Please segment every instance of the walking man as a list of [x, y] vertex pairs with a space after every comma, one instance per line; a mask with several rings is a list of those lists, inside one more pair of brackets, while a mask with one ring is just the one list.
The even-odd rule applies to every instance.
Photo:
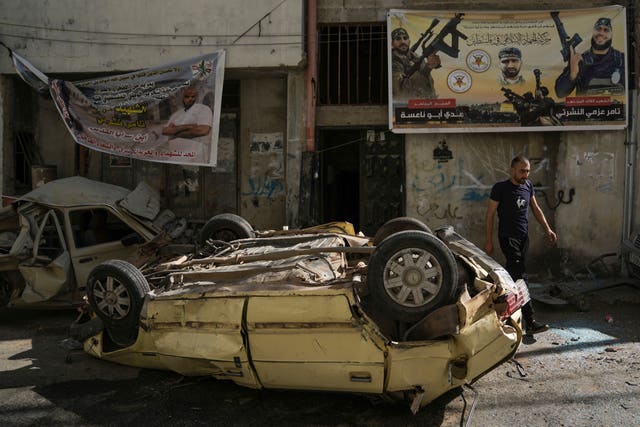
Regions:
[[[544, 229], [549, 243], [554, 244], [557, 240], [556, 234], [550, 227], [543, 213], [536, 200], [532, 184], [528, 178], [530, 171], [530, 161], [521, 155], [512, 159], [509, 179], [497, 183], [492, 187], [486, 215], [486, 233], [485, 252], [490, 255], [493, 251], [493, 226], [497, 211], [498, 217], [498, 235], [501, 249], [507, 259], [505, 268], [514, 281], [520, 279], [525, 279], [525, 259], [529, 243], [528, 232], [528, 211], [530, 206], [535, 218]], [[522, 307], [526, 334], [531, 335], [548, 330], [549, 326], [535, 321], [533, 308], [531, 300]]]

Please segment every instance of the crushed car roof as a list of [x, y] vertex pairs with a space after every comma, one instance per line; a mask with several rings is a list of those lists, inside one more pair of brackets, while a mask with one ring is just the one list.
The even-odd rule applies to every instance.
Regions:
[[67, 207], [85, 205], [98, 205], [102, 204], [113, 205], [118, 201], [126, 197], [131, 192], [128, 189], [118, 186], [88, 179], [80, 176], [58, 179], [49, 182], [20, 197], [17, 201], [30, 201], [53, 206]]

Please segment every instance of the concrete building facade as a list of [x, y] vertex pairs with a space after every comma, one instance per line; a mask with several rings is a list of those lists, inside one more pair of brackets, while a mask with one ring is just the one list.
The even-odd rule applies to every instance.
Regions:
[[[130, 187], [143, 178], [160, 190], [165, 205], [197, 221], [219, 212], [237, 212], [259, 229], [306, 225], [331, 220], [349, 220], [369, 235], [386, 219], [404, 215], [418, 218], [433, 228], [448, 224], [482, 247], [487, 199], [492, 183], [507, 177], [509, 160], [517, 154], [532, 158], [531, 180], [539, 190], [537, 199], [559, 237], [557, 248], [545, 247], [543, 232], [534, 221], [531, 230], [531, 261], [541, 275], [583, 265], [599, 255], [618, 251], [626, 229], [639, 230], [637, 186], [637, 135], [633, 130], [638, 116], [630, 118], [631, 129], [618, 131], [418, 134], [396, 135], [388, 131], [386, 64], [381, 72], [376, 66], [387, 60], [377, 51], [341, 52], [338, 58], [359, 58], [352, 63], [382, 74], [382, 87], [359, 81], [355, 69], [330, 84], [339, 88], [336, 94], [319, 84], [332, 56], [325, 49], [332, 37], [341, 37], [346, 26], [386, 45], [386, 13], [391, 8], [437, 10], [549, 10], [608, 6], [608, 1], [575, 1], [551, 2], [515, 1], [486, 2], [466, 1], [286, 0], [229, 2], [193, 0], [188, 3], [112, 1], [100, 3], [69, 0], [54, 2], [5, 1], [0, 12], [0, 40], [46, 73], [71, 80], [130, 71], [223, 49], [227, 51], [218, 167], [194, 168], [135, 161], [128, 168], [111, 167], [108, 157], [96, 152], [82, 152], [65, 129], [52, 103], [40, 97], [17, 77], [8, 55], [0, 55], [0, 130], [3, 195], [14, 195], [27, 190], [26, 164], [55, 165], [58, 177], [76, 175], [82, 170], [91, 178]], [[250, 150], [250, 143], [264, 139], [283, 141], [282, 150], [265, 153]], [[431, 153], [444, 138], [453, 155], [451, 161], [437, 162]], [[628, 31], [637, 33], [637, 1], [624, 2], [629, 19]], [[630, 102], [637, 102], [637, 61], [630, 61]], [[197, 188], [185, 188], [185, 176], [197, 176]], [[629, 56], [638, 57], [635, 45], [629, 44]]]

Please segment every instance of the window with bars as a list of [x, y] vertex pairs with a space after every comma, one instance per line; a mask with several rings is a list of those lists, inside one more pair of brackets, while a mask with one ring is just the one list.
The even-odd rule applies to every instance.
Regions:
[[342, 24], [320, 24], [318, 30], [319, 37], [318, 56], [318, 105], [326, 105], [386, 104], [388, 99], [387, 76], [387, 48], [386, 23], [352, 24], [340, 23]]

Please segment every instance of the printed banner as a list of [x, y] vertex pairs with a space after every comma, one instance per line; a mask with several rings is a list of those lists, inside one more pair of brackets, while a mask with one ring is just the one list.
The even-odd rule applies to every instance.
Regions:
[[595, 129], [624, 129], [627, 125], [627, 103], [626, 12], [623, 6], [610, 6], [600, 8], [552, 11], [459, 12], [390, 10], [387, 17], [388, 34], [389, 126], [396, 133], [530, 131], [584, 130]]
[[125, 74], [75, 82], [47, 78], [24, 59], [13, 53], [14, 63], [18, 72], [25, 81], [40, 90], [43, 84], [48, 85], [54, 102], [68, 129], [77, 143], [89, 148], [114, 155], [158, 162], [210, 166], [215, 166], [217, 161], [217, 148], [224, 70], [225, 51], [220, 51], [179, 62]]

